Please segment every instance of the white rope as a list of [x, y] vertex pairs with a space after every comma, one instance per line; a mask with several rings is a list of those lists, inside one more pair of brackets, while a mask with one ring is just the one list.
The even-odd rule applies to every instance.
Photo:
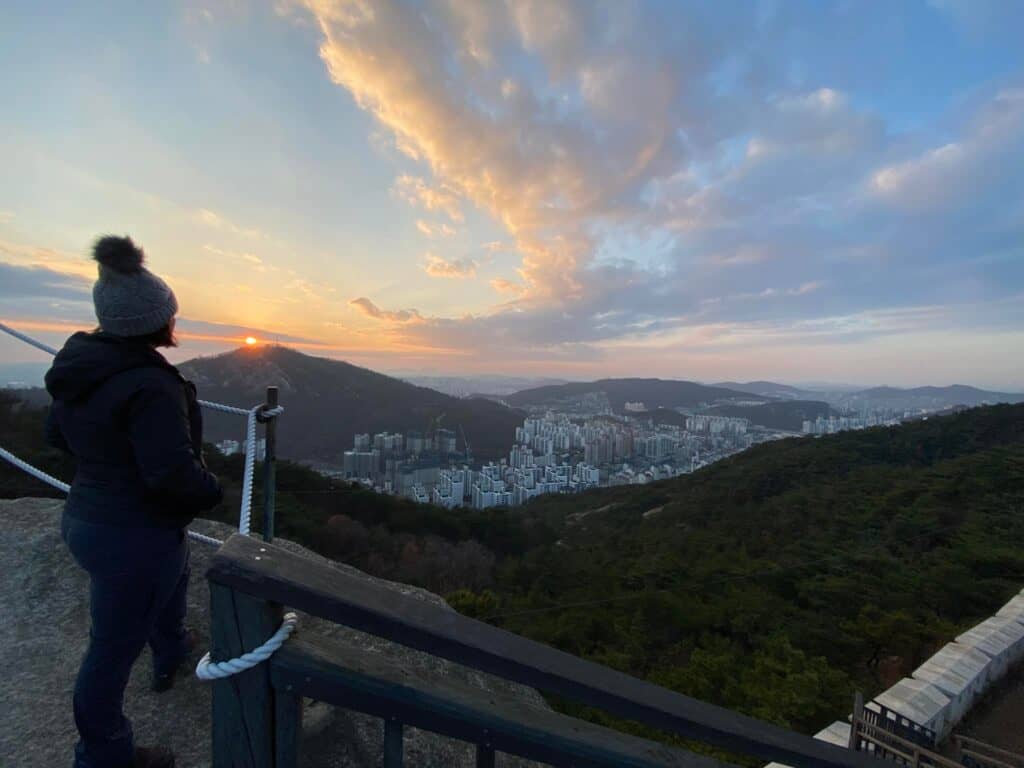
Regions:
[[57, 350], [45, 344], [25, 335], [0, 322], [0, 330], [36, 348], [53, 355], [57, 355]]
[[[43, 482], [67, 494], [70, 490], [70, 486], [33, 466], [6, 450], [0, 447], [0, 457], [22, 470]], [[223, 544], [221, 540], [190, 530], [187, 535], [195, 540], [218, 547]]]
[[[243, 473], [243, 483], [240, 509], [239, 532], [245, 535], [250, 535], [254, 475], [256, 456], [256, 426], [258, 418], [272, 418], [284, 413], [284, 407], [278, 406], [269, 409], [262, 405], [250, 409], [246, 409], [204, 400], [198, 400], [198, 405], [211, 410], [247, 417], [246, 457]], [[0, 448], [0, 456], [35, 477], [67, 493], [71, 487], [33, 467]], [[0, 330], [28, 344], [52, 355], [57, 355], [57, 350], [22, 333], [0, 322]], [[223, 542], [190, 531], [189, 535], [197, 540], [219, 545]]]
[[199, 662], [194, 673], [199, 679], [207, 681], [222, 679], [253, 668], [270, 658], [284, 643], [296, 628], [297, 617], [295, 613], [289, 612], [284, 615], [282, 624], [271, 638], [258, 647], [235, 659], [219, 662], [211, 661], [210, 653], [206, 653]]
[[0, 457], [6, 460], [15, 466], [43, 482], [65, 493], [69, 492], [70, 486], [37, 468], [20, 459], [16, 456], [8, 451], [0, 447]]
[[[0, 330], [32, 346], [53, 356], [57, 355], [58, 350], [12, 328], [4, 323], [0, 323]], [[236, 415], [247, 416], [251, 414], [249, 410], [205, 400], [198, 400], [199, 405], [208, 409]], [[272, 416], [284, 411], [278, 407], [278, 409], [267, 410], [267, 415]]]
[[244, 535], [249, 535], [250, 531], [254, 475], [256, 455], [256, 432], [257, 416], [262, 406], [259, 406], [248, 412], [245, 464], [243, 471], [243, 479], [239, 525], [239, 532]]
[[202, 534], [192, 530], [187, 531], [189, 537], [202, 543], [217, 547], [221, 546], [224, 542], [216, 538]]
[[250, 411], [246, 409], [231, 406], [204, 400], [197, 400], [199, 405], [210, 410], [218, 411], [230, 414], [245, 416], [249, 415]]

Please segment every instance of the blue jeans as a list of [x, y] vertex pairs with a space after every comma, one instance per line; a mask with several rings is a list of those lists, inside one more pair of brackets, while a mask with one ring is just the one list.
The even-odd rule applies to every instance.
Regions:
[[155, 672], [167, 672], [177, 667], [189, 651], [184, 624], [189, 573], [189, 543], [183, 529], [129, 528], [85, 522], [65, 515], [62, 522], [62, 536], [78, 564], [90, 574], [90, 641], [77, 678], [74, 694], [74, 715], [80, 738], [75, 751], [75, 768], [123, 768], [130, 765], [134, 748], [131, 724], [122, 712], [124, 693], [134, 663], [147, 643], [152, 648]]

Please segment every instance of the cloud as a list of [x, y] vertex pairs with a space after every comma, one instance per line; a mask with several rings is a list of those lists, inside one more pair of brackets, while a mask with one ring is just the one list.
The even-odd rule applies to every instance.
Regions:
[[957, 206], [990, 190], [1002, 190], [1005, 184], [1013, 185], [1015, 195], [1021, 195], [1020, 173], [1024, 166], [1020, 159], [1024, 154], [1024, 87], [1003, 90], [982, 107], [960, 139], [929, 149], [915, 157], [880, 168], [871, 175], [871, 191], [881, 199], [895, 207], [908, 210], [938, 210]]
[[230, 220], [223, 215], [208, 209], [198, 209], [195, 214], [197, 220], [212, 229], [250, 239], [266, 239], [267, 235], [259, 229], [242, 226]]
[[477, 260], [467, 258], [455, 259], [447, 259], [431, 254], [426, 254], [423, 269], [430, 277], [464, 279], [475, 277], [480, 264]]
[[247, 337], [251, 336], [262, 342], [279, 342], [300, 345], [318, 344], [318, 340], [303, 336], [281, 333], [270, 328], [204, 321], [186, 317], [180, 317], [177, 322], [177, 327], [184, 338], [197, 339], [222, 340], [231, 343], [241, 345]]
[[422, 317], [418, 311], [414, 309], [391, 311], [382, 310], [367, 298], [362, 297], [350, 300], [349, 304], [366, 316], [376, 320], [383, 320], [398, 323], [408, 323], [421, 320]]
[[39, 266], [20, 266], [0, 261], [0, 298], [26, 300], [59, 299], [91, 303], [91, 292], [92, 282], [78, 275], [61, 272]]
[[495, 278], [490, 281], [491, 286], [496, 292], [517, 296], [522, 296], [526, 291], [526, 287], [520, 283], [515, 282], [504, 278]]
[[217, 247], [209, 244], [204, 244], [202, 249], [216, 256], [231, 260], [243, 262], [256, 266], [262, 266], [264, 262], [260, 257], [248, 252], [242, 252], [223, 249]]
[[464, 218], [460, 208], [458, 195], [451, 189], [447, 187], [429, 187], [422, 178], [403, 175], [396, 180], [394, 190], [397, 195], [412, 205], [422, 207], [430, 211], [446, 213], [453, 221], [461, 222]]
[[[1020, 249], [1024, 204], [1019, 86], [1005, 84], [995, 93], [978, 86], [968, 101], [930, 104], [948, 114], [893, 124], [864, 85], [871, 73], [843, 71], [842, 61], [863, 62], [863, 51], [846, 43], [848, 29], [906, 28], [905, 11], [819, 3], [798, 13], [782, 5], [739, 14], [714, 5], [681, 5], [657, 14], [641, 3], [424, 1], [411, 14], [403, 3], [306, 1], [304, 15], [320, 33], [320, 56], [331, 79], [374, 119], [374, 132], [390, 135], [399, 152], [394, 193], [418, 208], [458, 221], [469, 209], [489, 214], [507, 233], [482, 250], [518, 255], [515, 273], [489, 281], [498, 302], [488, 310], [448, 318], [381, 309], [368, 301], [358, 311], [383, 323], [382, 333], [394, 343], [488, 351], [499, 338], [503, 355], [550, 349], [592, 361], [608, 349], [678, 337], [697, 348], [727, 336], [750, 341], [781, 327], [820, 323], [820, 337], [852, 338], [827, 319], [924, 306], [950, 306], [931, 322], [953, 328], [982, 313], [991, 327], [1009, 328], [1015, 320], [1000, 301], [1024, 288], [1024, 256]], [[479, 274], [479, 260], [433, 257], [423, 269], [434, 276]], [[425, 236], [438, 236], [438, 225], [422, 218], [416, 225]], [[887, 334], [880, 323], [865, 323], [861, 338]]]
[[[434, 181], [403, 173], [395, 184], [396, 193], [415, 204], [461, 221], [460, 199], [493, 213], [519, 241], [527, 284], [538, 294], [565, 295], [573, 273], [591, 253], [583, 228], [589, 215], [609, 214], [630, 203], [650, 179], [667, 172], [684, 151], [675, 119], [682, 116], [673, 94], [682, 89], [676, 79], [689, 77], [704, 66], [700, 56], [688, 51], [689, 66], [678, 67], [679, 44], [704, 45], [681, 30], [672, 40], [655, 34], [656, 45], [647, 45], [655, 21], [641, 27], [627, 23], [607, 54], [618, 64], [587, 89], [592, 97], [630, 104], [644, 119], [616, 118], [597, 127], [588, 106], [546, 98], [545, 83], [503, 75], [519, 56], [533, 56], [565, 78], [570, 97], [583, 98], [580, 84], [570, 77], [575, 69], [599, 68], [607, 52], [584, 47], [580, 31], [616, 21], [621, 14], [617, 7], [515, 3], [472, 8], [463, 3], [429, 5], [414, 15], [395, 2], [372, 4], [309, 2], [307, 6], [324, 34], [320, 53], [333, 80], [344, 87], [393, 134], [399, 150], [430, 168]], [[649, 52], [640, 58], [627, 55], [633, 45]], [[479, 68], [492, 61], [493, 73]], [[593, 106], [605, 118], [607, 110]]]
[[96, 265], [90, 258], [62, 251], [52, 248], [11, 241], [0, 241], [0, 253], [8, 263], [25, 267], [41, 266], [62, 274], [73, 275], [89, 280], [96, 279]]
[[452, 237], [457, 234], [457, 231], [446, 223], [435, 224], [419, 219], [416, 222], [416, 226], [419, 231], [426, 236], [431, 238], [438, 237]]

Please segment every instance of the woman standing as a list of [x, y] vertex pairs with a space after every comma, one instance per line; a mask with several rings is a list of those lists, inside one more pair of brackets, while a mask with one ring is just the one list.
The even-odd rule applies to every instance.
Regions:
[[100, 271], [92, 293], [100, 328], [90, 333], [76, 333], [66, 343], [46, 376], [46, 386], [54, 401], [47, 427], [48, 442], [76, 456], [78, 466], [63, 515], [62, 535], [77, 563], [90, 574], [91, 638], [74, 687], [74, 715], [80, 738], [75, 751], [75, 768], [174, 768], [174, 756], [168, 749], [135, 747], [131, 724], [122, 711], [124, 692], [133, 664], [148, 642], [153, 652], [153, 691], [170, 689], [176, 673], [198, 640], [184, 625], [189, 569], [187, 526], [196, 515], [220, 503], [223, 494], [216, 477], [206, 470], [202, 456], [202, 424], [195, 389], [156, 349], [175, 346], [174, 328], [177, 300], [166, 283], [143, 266], [144, 254], [130, 239], [107, 236], [95, 242], [93, 254]]

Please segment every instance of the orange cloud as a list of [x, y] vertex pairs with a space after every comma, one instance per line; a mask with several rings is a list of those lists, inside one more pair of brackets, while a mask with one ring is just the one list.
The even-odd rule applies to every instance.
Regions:
[[497, 278], [490, 281], [490, 284], [493, 289], [500, 293], [508, 294], [516, 296], [521, 296], [526, 290], [525, 286], [519, 283], [502, 278]]
[[436, 278], [459, 279], [468, 279], [476, 276], [477, 270], [480, 265], [475, 259], [456, 259], [448, 260], [433, 254], [426, 254], [426, 262], [422, 269], [429, 275]]
[[407, 323], [422, 320], [422, 316], [417, 310], [413, 309], [390, 311], [381, 309], [371, 301], [363, 296], [350, 301], [349, 304], [366, 316], [378, 320], [385, 320], [400, 323]]
[[460, 208], [458, 195], [450, 188], [445, 186], [431, 187], [421, 178], [408, 175], [402, 175], [396, 180], [394, 191], [398, 196], [413, 205], [422, 207], [428, 210], [447, 214], [452, 220], [462, 222], [464, 217]]

